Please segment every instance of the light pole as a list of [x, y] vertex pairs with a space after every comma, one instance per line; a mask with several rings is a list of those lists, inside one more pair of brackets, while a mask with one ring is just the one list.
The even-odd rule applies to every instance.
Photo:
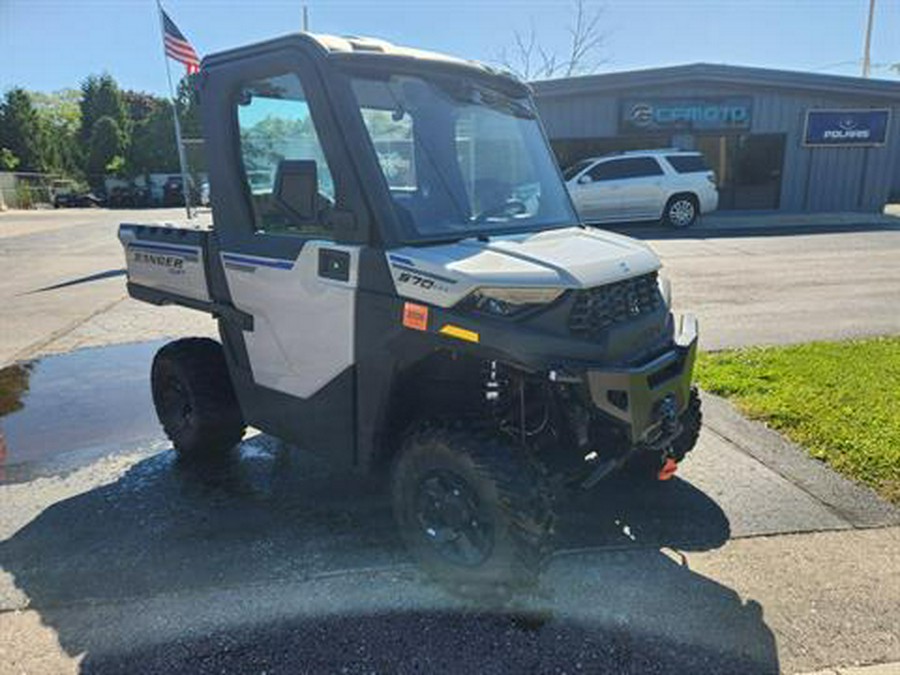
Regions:
[[866, 32], [865, 35], [863, 60], [862, 71], [862, 78], [869, 78], [871, 63], [870, 56], [871, 36], [873, 24], [875, 0], [870, 0]]

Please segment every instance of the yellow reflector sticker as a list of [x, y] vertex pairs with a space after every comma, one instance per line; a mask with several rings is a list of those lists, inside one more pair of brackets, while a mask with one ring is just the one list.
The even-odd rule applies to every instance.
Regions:
[[470, 342], [479, 343], [479, 333], [450, 324], [446, 324], [438, 331], [442, 334]]

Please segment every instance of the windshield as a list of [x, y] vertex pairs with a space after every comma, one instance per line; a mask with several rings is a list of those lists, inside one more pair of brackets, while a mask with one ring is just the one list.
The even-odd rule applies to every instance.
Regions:
[[527, 99], [512, 98], [464, 79], [443, 77], [427, 78], [400, 74], [387, 77], [354, 76], [351, 85], [390, 191], [397, 216], [410, 239], [441, 238], [571, 225], [577, 220], [535, 113]]

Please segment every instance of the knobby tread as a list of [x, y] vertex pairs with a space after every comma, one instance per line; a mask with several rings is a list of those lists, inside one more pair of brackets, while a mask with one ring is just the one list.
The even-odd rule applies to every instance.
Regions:
[[692, 385], [687, 407], [681, 416], [682, 432], [672, 441], [672, 454], [677, 462], [682, 461], [688, 452], [693, 449], [698, 440], [702, 424], [702, 408], [698, 388]]
[[[428, 454], [438, 451], [455, 453], [461, 467], [467, 467], [487, 485], [491, 485], [496, 492], [496, 506], [500, 514], [498, 520], [505, 525], [505, 538], [511, 545], [510, 555], [497, 561], [493, 569], [473, 571], [430, 565], [424, 560], [426, 571], [456, 594], [485, 601], [505, 601], [514, 591], [534, 585], [552, 550], [552, 536], [555, 524], [553, 494], [542, 467], [531, 459], [524, 448], [517, 447], [506, 437], [479, 427], [475, 424], [438, 422], [429, 422], [417, 426], [406, 435], [401, 451], [395, 461], [394, 481], [404, 480], [403, 472], [428, 463]], [[404, 538], [408, 538], [407, 527], [395, 501], [395, 510]], [[393, 491], [396, 499], [399, 489], [395, 483]]]
[[[229, 449], [240, 442], [246, 429], [229, 374], [221, 344], [212, 339], [193, 337], [180, 339], [167, 344], [158, 351], [154, 359], [151, 377], [153, 384], [154, 402], [165, 432], [179, 453], [185, 456], [203, 456]], [[173, 373], [188, 386], [197, 424], [187, 430], [174, 426], [171, 420], [164, 420], [158, 401], [158, 388], [164, 385], [159, 381], [167, 373]]]

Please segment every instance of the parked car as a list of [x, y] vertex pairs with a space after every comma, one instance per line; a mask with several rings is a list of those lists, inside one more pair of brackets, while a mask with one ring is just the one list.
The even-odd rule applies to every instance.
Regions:
[[110, 208], [143, 208], [150, 205], [150, 188], [133, 186], [118, 186], [111, 189], [108, 197], [107, 204]]
[[103, 198], [98, 196], [93, 193], [69, 192], [59, 192], [54, 197], [53, 202], [54, 208], [87, 208], [104, 206], [105, 202]]
[[163, 206], [171, 207], [172, 206], [184, 206], [183, 184], [183, 180], [181, 176], [170, 176], [163, 186]]
[[650, 220], [660, 220], [677, 229], [691, 226], [699, 215], [714, 211], [719, 204], [715, 173], [709, 169], [701, 153], [674, 149], [660, 149], [627, 152], [583, 160], [563, 171], [566, 184], [579, 213], [586, 222], [597, 223]]

